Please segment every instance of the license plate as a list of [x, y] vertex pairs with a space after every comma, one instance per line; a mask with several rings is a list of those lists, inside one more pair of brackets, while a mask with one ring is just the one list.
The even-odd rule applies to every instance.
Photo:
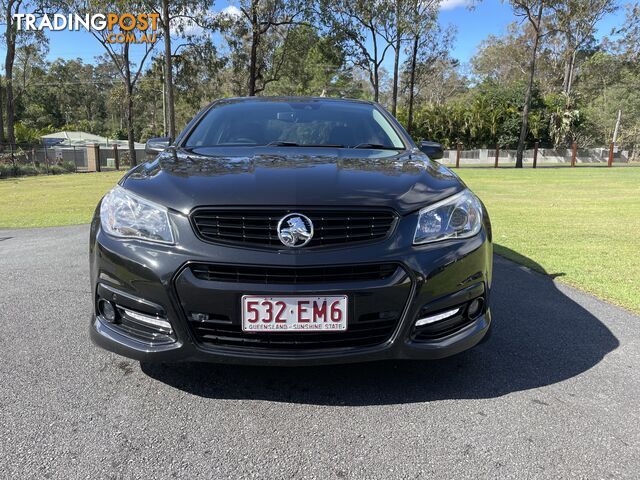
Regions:
[[307, 297], [272, 297], [250, 296], [244, 295], [242, 299], [242, 330], [258, 332], [262, 331], [277, 332], [293, 331], [300, 332], [335, 331], [345, 331], [347, 327], [347, 296]]

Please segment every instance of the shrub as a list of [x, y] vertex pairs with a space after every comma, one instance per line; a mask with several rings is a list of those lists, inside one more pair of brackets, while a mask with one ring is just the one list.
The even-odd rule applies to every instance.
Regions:
[[31, 165], [19, 165], [15, 167], [16, 175], [17, 176], [32, 176], [37, 175], [41, 173], [35, 166]]
[[0, 165], [0, 178], [14, 177], [23, 176], [33, 176], [41, 174], [46, 172], [44, 168], [38, 168], [31, 164], [13, 165], [5, 163]]
[[5, 178], [9, 177], [14, 176], [14, 169], [12, 165], [8, 164], [4, 164], [0, 163], [0, 178]]
[[68, 169], [67, 171], [63, 166], [59, 165], [53, 165], [49, 167], [49, 173], [53, 175], [57, 175], [61, 174], [68, 173]]
[[74, 162], [70, 161], [65, 161], [64, 163], [63, 161], [61, 167], [63, 168], [65, 172], [76, 172], [76, 166]]

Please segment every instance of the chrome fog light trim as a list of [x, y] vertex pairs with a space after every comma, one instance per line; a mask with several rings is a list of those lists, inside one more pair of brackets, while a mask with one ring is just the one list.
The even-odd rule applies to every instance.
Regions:
[[159, 318], [143, 314], [127, 309], [123, 309], [126, 316], [134, 320], [151, 326], [162, 330], [167, 333], [172, 333], [172, 326], [168, 321], [160, 319]]
[[443, 312], [432, 316], [426, 317], [420, 319], [415, 322], [415, 326], [417, 327], [433, 323], [450, 317], [454, 315], [460, 311], [460, 307], [454, 309]]

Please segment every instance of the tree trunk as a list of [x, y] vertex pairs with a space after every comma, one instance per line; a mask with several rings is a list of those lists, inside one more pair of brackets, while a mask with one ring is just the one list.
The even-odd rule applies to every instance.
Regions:
[[407, 124], [407, 132], [412, 136], [413, 124], [414, 94], [415, 86], [415, 80], [417, 57], [417, 53], [419, 40], [419, 36], [417, 34], [414, 38], [412, 51], [411, 58], [411, 66], [409, 88], [408, 113]]
[[374, 100], [375, 102], [379, 102], [379, 68], [377, 64], [374, 67], [374, 86], [373, 84], [374, 90]]
[[12, 2], [9, 2], [6, 12], [6, 29], [5, 33], [6, 45], [5, 68], [6, 90], [6, 140], [10, 145], [15, 143], [14, 123], [15, 119], [13, 83], [13, 68], [15, 57], [15, 50], [16, 34], [12, 14]]
[[528, 132], [528, 119], [535, 76], [535, 71], [537, 52], [540, 36], [541, 19], [543, 11], [543, 3], [541, 3], [536, 17], [535, 36], [529, 68], [529, 78], [525, 94], [521, 130], [517, 148], [516, 163], [515, 168], [523, 168], [523, 157], [526, 139]]
[[399, 63], [401, 43], [399, 33], [395, 41], [394, 50], [394, 61], [393, 82], [391, 112], [394, 117], [396, 116], [397, 112], [398, 87], [399, 79]]
[[576, 51], [574, 48], [571, 53], [567, 55], [565, 62], [565, 66], [563, 82], [563, 91], [566, 95], [570, 95], [573, 81], [575, 66]]
[[249, 75], [248, 86], [248, 96], [256, 96], [257, 70], [257, 53], [260, 36], [259, 31], [260, 27], [257, 16], [257, 10], [256, 0], [252, 0], [251, 10], [252, 20], [251, 19], [252, 27], [252, 39], [250, 55]]
[[166, 102], [168, 126], [168, 134], [172, 139], [176, 139], [175, 111], [172, 64], [171, 48], [170, 27], [169, 0], [162, 0], [162, 19], [164, 38], [165, 55], [164, 62], [165, 75], [164, 76], [164, 86], [166, 98]]
[[127, 87], [127, 109], [126, 116], [127, 124], [128, 144], [131, 166], [136, 166], [137, 162], [135, 148], [134, 128], [133, 121], [133, 90], [130, 84]]
[[2, 150], [2, 146], [1, 144], [5, 142], [4, 121], [4, 108], [2, 100], [3, 96], [4, 93], [1, 84], [0, 86], [0, 151]]
[[566, 91], [566, 94], [569, 95], [571, 94], [572, 86], [574, 79], [575, 66], [575, 62], [577, 50], [574, 50], [570, 58], [569, 63], [568, 79]]
[[612, 141], [615, 144], [617, 140], [618, 133], [621, 119], [621, 111], [619, 108], [613, 134]]
[[571, 66], [571, 60], [572, 42], [571, 35], [569, 32], [565, 32], [564, 37], [565, 35], [564, 68], [563, 83], [562, 90], [565, 94], [568, 90], [569, 79]]
[[123, 50], [124, 78], [126, 93], [126, 122], [130, 163], [131, 167], [136, 166], [137, 165], [136, 154], [135, 150], [133, 101], [133, 89], [130, 65], [129, 60], [129, 44], [125, 42]]
[[374, 53], [373, 58], [373, 79], [374, 99], [375, 103], [379, 101], [379, 71], [378, 54], [378, 50], [376, 32], [373, 27], [369, 27], [372, 34], [372, 40]]

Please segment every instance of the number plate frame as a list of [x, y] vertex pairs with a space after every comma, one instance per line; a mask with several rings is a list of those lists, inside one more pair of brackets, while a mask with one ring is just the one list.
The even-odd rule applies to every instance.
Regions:
[[268, 332], [272, 333], [311, 332], [345, 332], [348, 327], [348, 295], [312, 296], [271, 296], [243, 295], [241, 302], [241, 327], [244, 332]]

